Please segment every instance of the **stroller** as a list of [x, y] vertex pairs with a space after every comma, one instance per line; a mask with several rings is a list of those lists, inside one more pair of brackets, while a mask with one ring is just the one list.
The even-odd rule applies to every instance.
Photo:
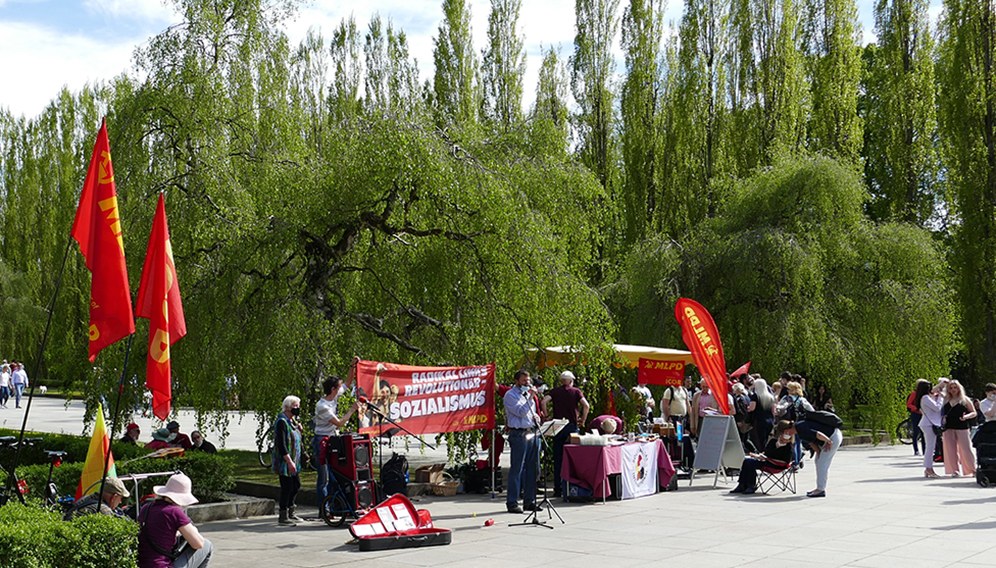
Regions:
[[972, 443], [976, 450], [977, 465], [976, 472], [976, 480], [979, 485], [983, 487], [987, 487], [996, 484], [996, 421], [989, 421], [979, 427], [973, 439]]

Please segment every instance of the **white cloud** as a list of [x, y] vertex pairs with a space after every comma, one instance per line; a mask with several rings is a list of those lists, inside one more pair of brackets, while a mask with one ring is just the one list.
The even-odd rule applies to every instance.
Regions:
[[16, 114], [38, 115], [65, 85], [72, 91], [80, 90], [84, 85], [112, 78], [128, 68], [136, 41], [127, 39], [108, 44], [78, 35], [65, 35], [43, 27], [27, 24], [0, 22], [0, 54], [2, 54], [5, 80], [0, 81], [0, 104]]
[[164, 0], [84, 0], [83, 5], [86, 10], [113, 18], [122, 18], [139, 19], [152, 22], [167, 22], [174, 18], [176, 11]]

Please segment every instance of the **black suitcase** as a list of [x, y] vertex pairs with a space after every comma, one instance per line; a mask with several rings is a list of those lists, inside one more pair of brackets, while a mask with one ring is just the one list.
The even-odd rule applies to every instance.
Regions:
[[444, 545], [450, 544], [452, 539], [452, 531], [447, 529], [433, 527], [427, 511], [423, 514], [416, 510], [411, 502], [404, 494], [394, 494], [355, 521], [350, 527], [350, 532], [358, 541], [360, 551], [374, 551]]

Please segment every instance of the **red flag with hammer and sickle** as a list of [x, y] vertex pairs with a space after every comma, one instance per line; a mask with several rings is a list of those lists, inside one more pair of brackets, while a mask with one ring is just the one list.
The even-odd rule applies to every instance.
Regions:
[[171, 375], [170, 346], [186, 334], [186, 328], [177, 276], [172, 252], [163, 196], [160, 194], [150, 236], [140, 284], [136, 306], [137, 315], [150, 320], [146, 385], [153, 395], [153, 415], [165, 421], [170, 412], [171, 400]]
[[77, 241], [91, 276], [91, 289], [89, 329], [89, 361], [93, 362], [102, 349], [133, 333], [135, 329], [115, 184], [105, 120], [102, 122], [94, 147], [71, 232], [72, 238]]

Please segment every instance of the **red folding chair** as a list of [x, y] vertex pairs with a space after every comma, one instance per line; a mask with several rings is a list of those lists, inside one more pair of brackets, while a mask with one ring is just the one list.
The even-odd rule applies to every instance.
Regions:
[[758, 469], [758, 490], [764, 494], [768, 494], [776, 489], [780, 491], [796, 494], [796, 470], [790, 462], [782, 462], [774, 460], [769, 460]]

